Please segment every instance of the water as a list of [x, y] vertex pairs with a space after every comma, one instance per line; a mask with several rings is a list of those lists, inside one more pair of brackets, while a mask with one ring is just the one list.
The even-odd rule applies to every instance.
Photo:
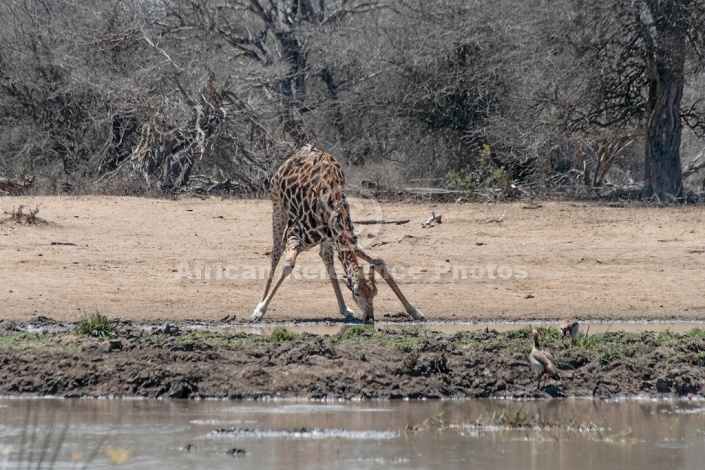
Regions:
[[[305, 333], [320, 335], [335, 335], [352, 325], [341, 321], [337, 322], [321, 321], [271, 323], [238, 323], [234, 324], [220, 323], [192, 323], [176, 324], [186, 329], [206, 331], [216, 331], [234, 334], [239, 333], [262, 335], [269, 335], [275, 327], [284, 327], [298, 334]], [[406, 323], [383, 321], [376, 321], [375, 326], [380, 329], [397, 330], [416, 328], [451, 335], [455, 333], [491, 329], [501, 332], [536, 326], [557, 327], [559, 322], [536, 321], [531, 323], [521, 322], [473, 322], [459, 321], [455, 322], [437, 321]], [[670, 331], [676, 333], [684, 333], [696, 328], [705, 329], [705, 323], [697, 321], [617, 321], [613, 322], [580, 320], [580, 333], [590, 334], [621, 331], [632, 333]], [[27, 324], [19, 328], [24, 331], [36, 333], [62, 333], [73, 329], [72, 324]], [[148, 331], [153, 331], [158, 328], [162, 328], [164, 324], [158, 325], [150, 324], [141, 326]]]
[[[376, 328], [391, 330], [399, 330], [407, 328], [420, 328], [449, 335], [461, 332], [476, 331], [484, 330], [488, 328], [503, 332], [529, 327], [544, 326], [558, 326], [558, 322], [551, 322], [537, 321], [532, 323], [518, 322], [449, 322], [399, 323], [376, 321]], [[590, 334], [620, 331], [631, 333], [670, 331], [676, 333], [686, 333], [695, 328], [705, 328], [705, 324], [701, 322], [683, 321], [666, 321], [600, 322], [580, 321], [580, 332]], [[283, 326], [296, 333], [310, 333], [318, 335], [335, 335], [351, 325], [343, 323], [307, 322], [283, 323], [249, 324], [214, 327], [210, 325], [202, 327], [211, 331], [221, 331], [231, 333], [242, 333], [266, 335], [270, 333], [274, 327]]]
[[[521, 402], [499, 400], [431, 401], [313, 402], [303, 401], [265, 402], [45, 399], [0, 399], [0, 469], [35, 468], [42, 446], [48, 450], [45, 463], [58, 448], [56, 468], [80, 468], [96, 449], [100, 449], [86, 469], [114, 468], [111, 458], [123, 469], [227, 469], [236, 468], [269, 469], [465, 469], [469, 468], [574, 469], [701, 469], [705, 467], [705, 402], [653, 401], [594, 402], [589, 400], [558, 400]], [[541, 422], [557, 422], [562, 426], [511, 431], [497, 426], [477, 428], [470, 425], [479, 421], [489, 422], [491, 415], [515, 416], [517, 412], [543, 416]], [[27, 429], [23, 457], [18, 462], [23, 429]], [[59, 435], [67, 424], [66, 433], [59, 447]], [[226, 428], [236, 432], [213, 433]], [[436, 426], [442, 420], [446, 428]], [[3, 455], [9, 456], [3, 467]]]

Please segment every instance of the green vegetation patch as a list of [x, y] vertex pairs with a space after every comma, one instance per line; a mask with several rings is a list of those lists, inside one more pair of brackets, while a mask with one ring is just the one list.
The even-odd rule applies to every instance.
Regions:
[[21, 332], [4, 336], [0, 336], [0, 349], [5, 350], [25, 350], [45, 347], [48, 336], [38, 333]]
[[656, 341], [658, 342], [660, 346], [673, 347], [682, 344], [681, 335], [669, 330], [665, 330], [667, 331], [658, 332], [655, 336]]
[[110, 338], [116, 336], [116, 329], [114, 324], [106, 317], [97, 312], [96, 313], [86, 316], [77, 323], [75, 330], [76, 334], [101, 338]]
[[434, 338], [434, 333], [417, 326], [402, 329], [401, 331], [389, 330], [378, 330], [369, 325], [355, 325], [346, 328], [337, 335], [331, 338], [331, 343], [352, 343], [364, 345], [373, 345], [377, 346], [397, 348], [405, 352], [412, 352], [417, 351], [423, 348], [432, 349], [437, 342]]
[[[255, 342], [253, 335], [249, 335], [241, 332], [235, 333], [226, 333], [214, 331], [190, 331], [177, 338], [185, 342], [200, 342], [209, 346], [218, 347], [225, 346], [223, 347], [239, 348], [248, 345], [253, 345]], [[160, 335], [166, 339], [167, 335]]]
[[499, 167], [491, 160], [491, 147], [486, 143], [477, 154], [473, 163], [467, 165], [458, 171], [450, 170], [446, 175], [446, 188], [466, 191], [470, 193], [479, 192], [484, 188], [497, 189], [504, 189], [507, 179], [507, 173], [505, 167]]
[[705, 340], [705, 329], [698, 328], [694, 328], [687, 333], [686, 332], [686, 336], [691, 339], [700, 340]]
[[[537, 327], [541, 348], [548, 350], [559, 356], [569, 351], [584, 351], [590, 361], [596, 361], [603, 365], [622, 358], [633, 358], [644, 344], [649, 344], [666, 356], [676, 358], [686, 352], [693, 353], [690, 362], [694, 364], [705, 363], [705, 330], [697, 329], [681, 334], [670, 331], [633, 333], [619, 331], [589, 334], [589, 326], [579, 334], [576, 345], [572, 347], [568, 338], [561, 338], [558, 327]], [[450, 337], [450, 343], [462, 350], [473, 349], [488, 352], [514, 351], [526, 356], [532, 348], [531, 327], [524, 327], [502, 333], [492, 330], [461, 332]]]
[[291, 342], [296, 340], [300, 337], [296, 333], [290, 330], [285, 327], [274, 327], [270, 334], [262, 337], [262, 341], [270, 343], [280, 343]]
[[231, 333], [214, 331], [190, 331], [178, 336], [171, 336], [162, 334], [158, 335], [152, 335], [149, 339], [160, 341], [169, 338], [173, 341], [194, 342], [200, 342], [215, 347], [245, 348], [297, 341], [301, 339], [301, 336], [290, 330], [285, 327], [274, 327], [268, 335], [249, 334], [242, 332]]

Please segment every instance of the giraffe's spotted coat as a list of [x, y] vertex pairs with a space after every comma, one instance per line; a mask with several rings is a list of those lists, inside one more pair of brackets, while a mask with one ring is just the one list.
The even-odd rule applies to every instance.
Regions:
[[349, 240], [356, 246], [357, 241], [350, 218], [348, 204], [343, 192], [344, 176], [339, 164], [334, 157], [310, 146], [305, 146], [282, 165], [272, 179], [270, 184], [276, 228], [285, 238], [294, 237], [301, 242], [302, 251], [324, 242], [343, 245]]
[[[425, 316], [414, 307], [402, 294], [382, 260], [372, 258], [359, 248], [350, 215], [349, 207], [343, 190], [344, 176], [340, 166], [334, 157], [307, 144], [284, 162], [271, 180], [270, 189], [273, 206], [272, 224], [273, 230], [273, 248], [271, 254], [272, 265], [263, 297], [252, 316], [252, 321], [260, 321], [266, 311], [271, 300], [284, 279], [294, 268], [297, 254], [320, 244], [320, 255], [325, 265], [337, 299], [340, 313], [350, 320], [355, 318], [353, 313], [344, 302], [334, 267], [334, 253], [336, 251], [345, 271], [347, 287], [352, 291], [354, 301], [363, 312], [364, 323], [374, 323], [373, 297], [377, 294], [375, 271], [379, 273], [396, 294], [409, 314], [416, 320], [425, 320]], [[275, 269], [282, 255], [286, 253], [284, 267], [276, 284], [271, 288]], [[360, 259], [371, 264], [367, 274], [359, 264]]]

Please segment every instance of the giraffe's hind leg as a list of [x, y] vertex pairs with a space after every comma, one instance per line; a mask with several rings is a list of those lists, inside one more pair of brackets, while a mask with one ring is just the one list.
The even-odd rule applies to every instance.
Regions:
[[324, 242], [321, 245], [319, 253], [323, 261], [330, 280], [337, 300], [340, 313], [344, 316], [346, 320], [351, 321], [356, 320], [354, 313], [347, 306], [342, 295], [334, 265], [334, 254], [333, 249], [330, 244]]
[[426, 316], [407, 300], [389, 272], [383, 260], [379, 259], [374, 259], [358, 248], [356, 252], [358, 257], [371, 264], [374, 268], [387, 283], [403, 305], [407, 313], [415, 320], [420, 321], [426, 321]]

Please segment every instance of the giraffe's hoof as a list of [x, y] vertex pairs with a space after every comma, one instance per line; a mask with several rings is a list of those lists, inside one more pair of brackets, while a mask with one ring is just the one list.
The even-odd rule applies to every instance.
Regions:
[[425, 315], [414, 307], [412, 306], [408, 311], [409, 314], [414, 320], [419, 321], [426, 321], [427, 319]]
[[251, 317], [251, 321], [256, 322], [257, 322], [261, 321], [267, 309], [266, 305], [262, 303], [260, 303], [254, 311]]
[[265, 312], [255, 311], [251, 316], [251, 321], [254, 322], [259, 322], [262, 320], [264, 313]]
[[357, 321], [357, 319], [353, 311], [346, 307], [344, 312], [343, 313], [344, 316], [346, 321]]

